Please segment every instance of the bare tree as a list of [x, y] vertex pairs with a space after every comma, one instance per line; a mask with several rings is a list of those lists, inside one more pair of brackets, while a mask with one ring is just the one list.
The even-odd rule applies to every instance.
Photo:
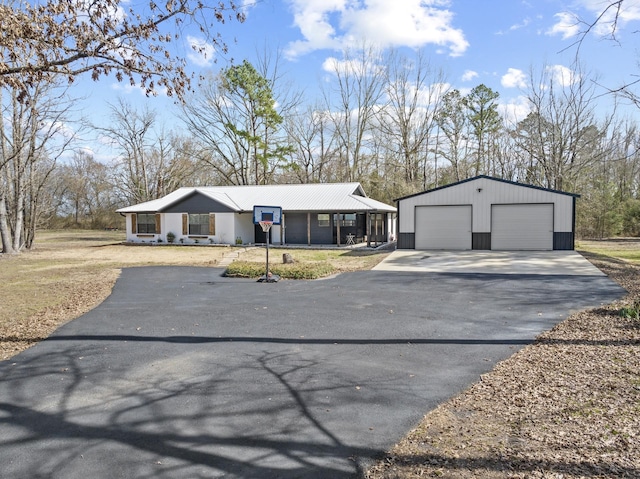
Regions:
[[[597, 11], [594, 19], [586, 19], [582, 18], [578, 15], [574, 15], [575, 22], [575, 26], [580, 27], [580, 31], [574, 42], [569, 45], [565, 50], [575, 48], [576, 63], [578, 63], [584, 42], [587, 36], [595, 32], [600, 38], [610, 40], [615, 46], [623, 46], [618, 33], [624, 21], [624, 10], [638, 8], [634, 0], [611, 0], [601, 2]], [[636, 78], [625, 82], [621, 85], [613, 87], [604, 87], [609, 93], [619, 95], [631, 101], [635, 106], [640, 107], [640, 97], [633, 89], [640, 81], [637, 74], [632, 76]], [[639, 33], [634, 30], [634, 34]]]
[[155, 93], [157, 87], [164, 87], [169, 95], [177, 94], [180, 98], [190, 84], [191, 77], [185, 70], [185, 60], [174, 54], [169, 46], [180, 38], [185, 24], [194, 24], [206, 36], [208, 41], [223, 51], [226, 46], [214, 27], [230, 19], [244, 21], [244, 14], [233, 1], [203, 2], [196, 0], [170, 0], [164, 3], [152, 1], [130, 3], [124, 0], [102, 0], [98, 2], [88, 2], [84, 0], [49, 0], [34, 3], [23, 0], [5, 0], [0, 5], [0, 14], [3, 24], [0, 34], [0, 87], [9, 86], [20, 93], [21, 99], [26, 93], [26, 87], [57, 77], [67, 78], [71, 83], [77, 75], [89, 73], [93, 79], [113, 72], [119, 81], [126, 80], [132, 84], [138, 83], [150, 94]]
[[427, 180], [426, 176], [428, 157], [432, 147], [437, 114], [447, 88], [442, 70], [434, 70], [427, 60], [419, 53], [414, 61], [400, 55], [396, 52], [391, 53], [386, 71], [385, 91], [387, 100], [380, 114], [380, 129], [386, 140], [384, 144], [394, 153], [389, 155], [390, 159], [397, 159], [403, 175], [395, 181], [405, 186], [405, 191], [399, 194], [407, 193], [406, 187], [415, 191], [426, 188]]
[[464, 99], [459, 90], [455, 89], [448, 92], [444, 95], [443, 103], [436, 118], [439, 129], [443, 138], [439, 143], [438, 155], [443, 157], [450, 162], [451, 169], [451, 176], [453, 181], [458, 181], [469, 176], [467, 156], [468, 151], [469, 123]]
[[157, 112], [146, 107], [139, 111], [121, 99], [115, 104], [110, 105], [112, 123], [108, 126], [93, 125], [95, 130], [111, 141], [118, 153], [118, 157], [112, 174], [114, 188], [120, 192], [120, 196], [131, 203], [144, 202], [164, 196], [182, 184], [185, 179], [194, 171], [195, 165], [191, 157], [185, 157], [182, 146], [184, 140], [167, 131], [157, 122]]
[[307, 107], [303, 112], [290, 115], [285, 119], [284, 127], [288, 136], [288, 142], [292, 146], [291, 161], [287, 168], [295, 175], [296, 182], [304, 183], [331, 181], [326, 175], [326, 168], [333, 157], [335, 137], [329, 113], [318, 108]]
[[325, 92], [326, 109], [331, 112], [342, 171], [340, 181], [357, 181], [364, 177], [367, 172], [365, 161], [367, 135], [371, 135], [384, 92], [385, 69], [380, 60], [380, 55], [376, 48], [365, 46], [357, 51], [346, 50], [341, 60], [335, 59], [331, 69], [336, 81], [334, 89], [337, 99], [335, 104], [330, 92]]
[[23, 248], [31, 248], [40, 211], [40, 197], [42, 190], [54, 168], [57, 160], [68, 148], [74, 136], [66, 128], [65, 120], [70, 108], [69, 100], [66, 96], [66, 89], [55, 88], [52, 84], [43, 83], [35, 86], [16, 89], [0, 89], [0, 104], [4, 121], [0, 122], [0, 234], [4, 253], [17, 253]]
[[146, 106], [142, 111], [138, 111], [131, 105], [120, 98], [117, 104], [110, 104], [111, 120], [110, 126], [105, 127], [97, 125], [93, 126], [100, 134], [109, 139], [118, 151], [117, 167], [113, 172], [118, 176], [114, 183], [123, 196], [132, 203], [148, 201], [158, 197], [154, 188], [150, 155], [152, 146], [155, 139], [153, 129], [156, 123], [157, 114]]
[[55, 182], [47, 189], [52, 209], [50, 213], [49, 221], [53, 222], [63, 219], [76, 226], [81, 225], [87, 227], [113, 227], [116, 223], [114, 216], [118, 203], [111, 179], [111, 168], [95, 159], [91, 154], [83, 151], [77, 151], [71, 159], [58, 165], [54, 174]]
[[611, 117], [605, 119], [599, 124], [595, 117], [594, 84], [582, 71], [555, 70], [545, 67], [539, 75], [531, 74], [528, 95], [532, 110], [528, 117], [518, 124], [516, 139], [517, 145], [532, 170], [528, 174], [530, 181], [549, 188], [560, 190], [574, 186], [582, 172], [605, 154], [600, 147], [603, 136], [608, 129]]

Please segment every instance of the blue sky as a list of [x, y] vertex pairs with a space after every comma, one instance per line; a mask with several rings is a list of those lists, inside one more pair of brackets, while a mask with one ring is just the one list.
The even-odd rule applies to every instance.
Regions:
[[[229, 54], [223, 55], [210, 48], [206, 58], [191, 51], [189, 43], [205, 42], [197, 32], [187, 33], [175, 48], [189, 57], [189, 66], [196, 72], [216, 71], [229, 65], [229, 59], [255, 61], [258, 50], [279, 49], [288, 79], [305, 92], [305, 99], [311, 104], [320, 99], [320, 83], [332, 79], [325, 67], [329, 58], [340, 58], [343, 50], [367, 42], [386, 48], [396, 48], [409, 57], [420, 49], [434, 67], [441, 68], [449, 85], [464, 92], [481, 83], [499, 92], [504, 110], [523, 116], [527, 109], [523, 94], [531, 69], [539, 72], [545, 67], [569, 77], [576, 50], [573, 45], [581, 28], [576, 19], [592, 22], [609, 1], [602, 0], [317, 0], [244, 0], [247, 19], [244, 23], [227, 22], [220, 30], [229, 46]], [[603, 37], [604, 30], [597, 29], [587, 37], [581, 47], [581, 62], [585, 70], [598, 75], [600, 84], [613, 88], [635, 79], [634, 75], [640, 74], [638, 45], [640, 25], [640, 0], [625, 0], [618, 25], [618, 44]], [[85, 97], [80, 105], [93, 121], [104, 125], [107, 120], [107, 102], [116, 103], [119, 97], [137, 106], [147, 105], [160, 113], [167, 128], [179, 127], [171, 101], [160, 93], [156, 98], [146, 98], [137, 88], [126, 88], [107, 77], [96, 83], [84, 77], [74, 85], [74, 92]], [[93, 140], [83, 146], [100, 157], [100, 149]], [[603, 112], [613, 101], [606, 95], [601, 101]]]

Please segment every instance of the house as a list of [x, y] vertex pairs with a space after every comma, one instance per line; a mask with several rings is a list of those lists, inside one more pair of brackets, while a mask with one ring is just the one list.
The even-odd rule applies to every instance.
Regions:
[[270, 233], [270, 241], [275, 244], [338, 245], [366, 241], [369, 245], [385, 243], [395, 238], [395, 216], [396, 208], [367, 197], [360, 183], [337, 183], [333, 184], [302, 184], [245, 186], [183, 187], [159, 199], [116, 210], [126, 217], [126, 240], [131, 243], [172, 241], [187, 244], [240, 244], [265, 243], [265, 233], [253, 220], [253, 209], [257, 204], [282, 207], [282, 224], [272, 226]]
[[574, 250], [576, 207], [576, 200], [579, 195], [519, 183], [486, 176], [476, 176], [456, 183], [397, 199], [398, 213], [398, 249], [494, 250]]

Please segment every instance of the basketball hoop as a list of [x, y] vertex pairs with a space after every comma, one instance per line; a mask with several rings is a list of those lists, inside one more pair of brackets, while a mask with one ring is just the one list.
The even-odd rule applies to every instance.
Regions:
[[262, 228], [263, 232], [265, 232], [265, 233], [269, 231], [273, 223], [272, 221], [260, 221], [259, 223]]

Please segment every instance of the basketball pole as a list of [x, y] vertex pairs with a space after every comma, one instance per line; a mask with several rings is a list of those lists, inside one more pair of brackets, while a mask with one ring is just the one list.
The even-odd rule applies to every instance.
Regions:
[[270, 232], [270, 228], [271, 230], [270, 226], [269, 228], [266, 232], [266, 269], [265, 278], [267, 282], [269, 279], [269, 252]]

